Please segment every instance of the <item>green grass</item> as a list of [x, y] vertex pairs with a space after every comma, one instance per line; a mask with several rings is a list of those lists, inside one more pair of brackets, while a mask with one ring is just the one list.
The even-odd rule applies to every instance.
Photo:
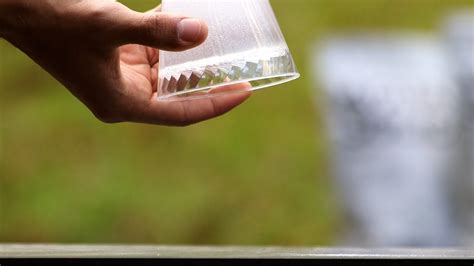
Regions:
[[[105, 125], [95, 120], [85, 108], [54, 80], [22, 54], [5, 42], [0, 43], [0, 242], [54, 242], [119, 243], [261, 245], [334, 245], [343, 223], [329, 169], [329, 151], [324, 124], [323, 106], [314, 106], [324, 98], [313, 81], [311, 65], [311, 49], [317, 40], [335, 31], [362, 28], [435, 30], [440, 19], [451, 7], [474, 6], [474, 1], [437, 0], [276, 0], [272, 3], [302, 76], [298, 81], [257, 93], [244, 105], [224, 117], [187, 128], [171, 128], [133, 124]], [[153, 7], [157, 1], [129, 0], [123, 2], [135, 9], [142, 11]]]

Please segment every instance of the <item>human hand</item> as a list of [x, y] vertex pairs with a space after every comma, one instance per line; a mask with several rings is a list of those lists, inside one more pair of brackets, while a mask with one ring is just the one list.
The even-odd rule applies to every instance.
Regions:
[[[155, 124], [184, 126], [219, 116], [229, 111], [244, 101], [250, 96], [249, 92], [222, 95], [194, 100], [172, 101], [158, 101], [156, 94], [158, 78], [158, 49], [173, 51], [181, 51], [195, 47], [205, 41], [208, 31], [206, 24], [201, 21], [164, 13], [154, 10], [144, 13], [135, 12], [121, 4], [112, 0], [0, 0], [0, 35], [24, 52], [58, 80], [89, 108], [99, 120], [107, 123], [124, 122], [135, 122]], [[251, 85], [239, 84], [226, 87], [222, 90], [240, 90]]]

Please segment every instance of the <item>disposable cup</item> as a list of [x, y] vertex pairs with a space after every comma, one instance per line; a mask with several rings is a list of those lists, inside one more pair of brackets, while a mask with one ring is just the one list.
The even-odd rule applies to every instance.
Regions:
[[270, 4], [269, 0], [162, 0], [162, 12], [173, 13], [204, 20], [208, 24], [209, 32], [207, 40], [201, 45], [193, 49], [182, 52], [176, 52], [160, 51], [160, 57], [158, 91], [158, 97], [162, 100], [171, 100], [194, 97], [204, 97], [221, 93], [237, 92], [233, 90], [218, 90], [224, 85], [243, 83], [250, 83], [251, 87], [244, 90], [256, 90], [284, 83], [299, 77], [295, 64]]

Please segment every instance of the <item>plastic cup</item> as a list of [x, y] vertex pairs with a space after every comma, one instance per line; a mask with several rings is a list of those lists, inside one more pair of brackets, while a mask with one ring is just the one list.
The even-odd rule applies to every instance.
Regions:
[[270, 4], [269, 0], [162, 0], [162, 12], [173, 13], [204, 20], [208, 23], [209, 31], [208, 39], [199, 47], [183, 52], [174, 52], [160, 51], [160, 61], [158, 91], [158, 98], [170, 100], [194, 97], [200, 97], [230, 92], [215, 90], [220, 86], [247, 82], [252, 85], [251, 91], [291, 81], [300, 77]]

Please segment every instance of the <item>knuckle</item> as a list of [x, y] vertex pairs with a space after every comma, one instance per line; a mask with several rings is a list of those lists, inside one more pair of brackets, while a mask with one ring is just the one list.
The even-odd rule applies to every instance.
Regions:
[[179, 42], [177, 34], [177, 26], [176, 28], [177, 21], [169, 16], [158, 13], [147, 13], [143, 18], [143, 23], [145, 27], [146, 32], [145, 33], [149, 39], [154, 40], [158, 42], [158, 44], [166, 45], [175, 44]]
[[67, 7], [63, 9], [59, 9], [57, 12], [58, 22], [64, 29], [74, 34], [93, 33], [88, 36], [88, 39], [97, 40], [102, 40], [103, 35], [107, 35], [109, 30], [114, 24], [115, 14], [120, 13], [120, 6], [111, 4], [107, 1], [84, 1], [80, 1], [72, 5], [67, 5]]
[[101, 5], [97, 5], [86, 12], [84, 19], [83, 17], [83, 22], [82, 27], [86, 28], [90, 32], [101, 33], [99, 34], [93, 34], [89, 37], [100, 38], [103, 34], [107, 35], [108, 31], [111, 31], [110, 27], [114, 26], [113, 20], [114, 18], [112, 14], [117, 13], [114, 7], [112, 6]]
[[109, 3], [105, 1], [94, 1], [92, 5], [89, 1], [82, 1], [74, 5], [70, 5], [66, 11], [75, 15], [82, 15], [86, 18], [101, 19], [108, 17], [116, 11], [116, 6]]

